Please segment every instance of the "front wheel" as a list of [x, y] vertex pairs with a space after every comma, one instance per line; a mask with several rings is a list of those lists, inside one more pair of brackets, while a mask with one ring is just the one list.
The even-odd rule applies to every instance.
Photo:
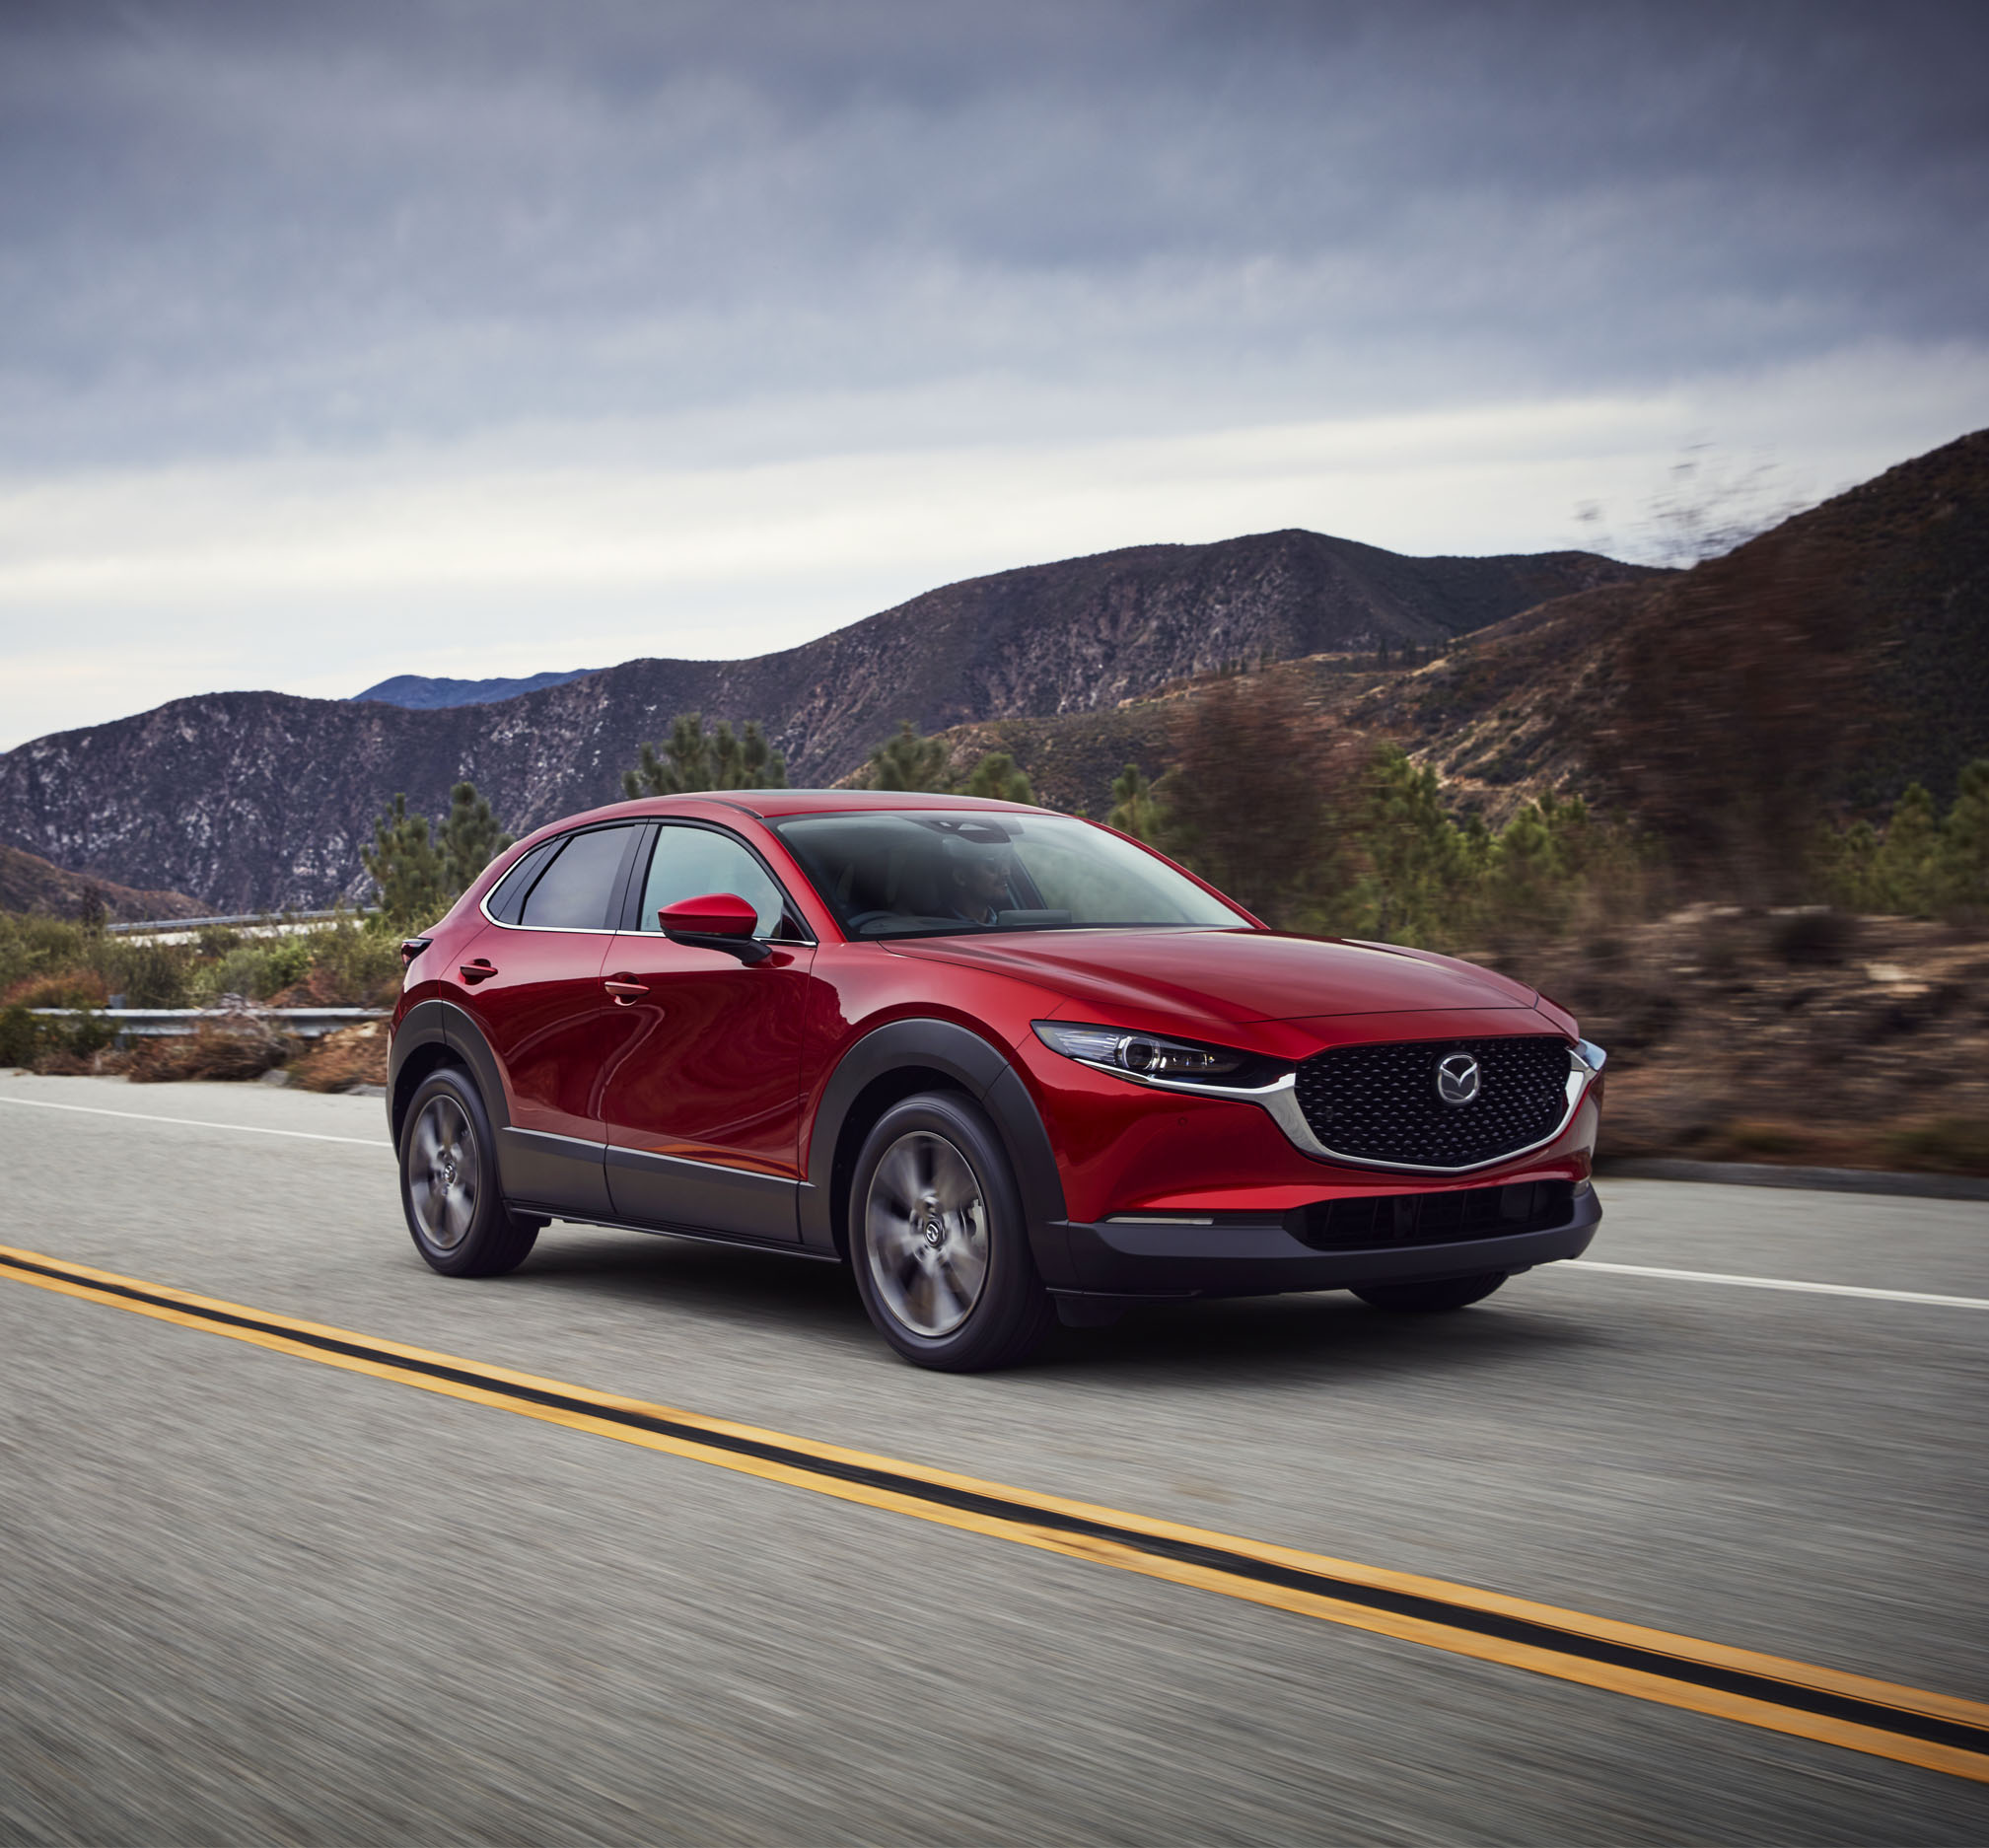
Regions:
[[1492, 1272], [1455, 1278], [1392, 1284], [1380, 1284], [1355, 1288], [1353, 1294], [1375, 1309], [1396, 1314], [1424, 1314], [1448, 1312], [1467, 1307], [1489, 1296], [1507, 1280], [1507, 1272]]
[[1019, 1189], [994, 1126], [973, 1102], [953, 1093], [914, 1096], [889, 1109], [871, 1130], [856, 1163], [849, 1204], [850, 1246], [859, 1293], [873, 1323], [899, 1354], [919, 1366], [954, 1372], [979, 1371], [1018, 1363], [1039, 1342], [1054, 1314], [1032, 1261]]
[[399, 1146], [401, 1192], [406, 1223], [420, 1255], [435, 1271], [454, 1277], [490, 1277], [516, 1270], [533, 1249], [540, 1222], [511, 1214], [503, 1198], [497, 1170], [495, 1138], [476, 1086], [462, 1070], [445, 1066], [424, 1079], [408, 1105]]

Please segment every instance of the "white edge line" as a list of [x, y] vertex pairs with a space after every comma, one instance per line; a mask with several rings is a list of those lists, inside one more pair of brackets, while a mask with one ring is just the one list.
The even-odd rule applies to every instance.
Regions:
[[[1989, 1310], [1989, 1299], [1983, 1299], [1722, 1273], [1634, 1265], [1583, 1259], [1569, 1261], [1572, 1268], [1640, 1277], [1983, 1310]], [[114, 1117], [378, 1148], [390, 1147], [383, 1139], [348, 1137], [144, 1112], [127, 1111], [0, 1095], [0, 1102]]]
[[0, 1102], [115, 1117], [288, 1137], [386, 1149], [391, 1146], [385, 1139], [349, 1137], [200, 1119], [189, 1119], [166, 1114], [128, 1111], [0, 1095]]
[[1661, 1279], [1739, 1286], [1783, 1291], [1891, 1301], [1916, 1304], [1989, 1310], [1989, 1299], [1932, 1294], [1879, 1288], [1633, 1265], [1585, 1259], [1569, 1261], [1572, 1268]]

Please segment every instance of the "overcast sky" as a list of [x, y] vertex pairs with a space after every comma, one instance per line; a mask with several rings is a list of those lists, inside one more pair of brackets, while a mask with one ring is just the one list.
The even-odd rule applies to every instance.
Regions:
[[1989, 421], [1989, 13], [1957, 4], [1337, 5], [776, 0], [403, 0], [186, 5], [0, 2], [0, 746], [223, 686], [343, 695], [398, 671], [477, 676], [787, 646], [959, 576], [1147, 540], [1201, 540], [1298, 524], [1413, 552], [1492, 552], [1587, 543], [1647, 555], [1650, 506], [1684, 454], [1765, 503], [1817, 497]]

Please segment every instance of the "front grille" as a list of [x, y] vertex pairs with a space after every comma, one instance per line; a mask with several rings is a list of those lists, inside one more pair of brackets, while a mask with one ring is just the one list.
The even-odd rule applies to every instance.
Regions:
[[[1315, 1138], [1333, 1153], [1385, 1164], [1451, 1170], [1485, 1164], [1539, 1143], [1555, 1130], [1564, 1112], [1570, 1064], [1567, 1042], [1546, 1034], [1456, 1040], [1438, 1039], [1332, 1047], [1298, 1066], [1296, 1098]], [[1437, 1089], [1438, 1063], [1459, 1052], [1477, 1059], [1480, 1087], [1471, 1102], [1457, 1105], [1443, 1101]]]
[[1343, 1250], [1406, 1244], [1433, 1244], [1554, 1229], [1567, 1223], [1573, 1206], [1573, 1182], [1560, 1180], [1420, 1194], [1365, 1195], [1314, 1203], [1287, 1216], [1288, 1229], [1300, 1242], [1321, 1250]]

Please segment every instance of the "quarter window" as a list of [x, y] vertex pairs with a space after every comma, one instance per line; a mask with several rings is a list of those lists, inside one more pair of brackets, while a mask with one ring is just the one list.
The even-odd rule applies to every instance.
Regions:
[[626, 824], [587, 830], [567, 837], [557, 856], [541, 874], [526, 895], [519, 921], [527, 927], [557, 929], [602, 930], [607, 926], [607, 914], [631, 832]]
[[527, 897], [537, 878], [564, 844], [563, 840], [556, 839], [541, 843], [528, 851], [506, 875], [486, 901], [486, 908], [492, 917], [502, 923], [516, 925]]
[[732, 837], [707, 828], [666, 823], [660, 828], [641, 902], [639, 929], [658, 932], [658, 910], [684, 899], [718, 893], [732, 893], [752, 904], [757, 911], [756, 936], [769, 937], [776, 933], [786, 908], [785, 893], [752, 853]]

